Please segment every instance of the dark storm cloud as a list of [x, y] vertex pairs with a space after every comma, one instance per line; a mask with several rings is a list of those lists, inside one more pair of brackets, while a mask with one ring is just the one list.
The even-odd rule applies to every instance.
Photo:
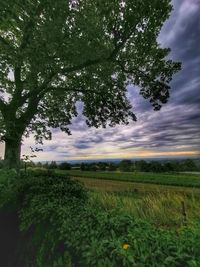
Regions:
[[81, 142], [82, 141], [78, 142], [73, 145], [75, 147], [73, 148], [82, 149], [87, 149], [91, 147], [91, 145], [83, 143]]
[[75, 147], [73, 148], [82, 149], [86, 149], [91, 147], [91, 143], [87, 140], [76, 140], [73, 145]]
[[83, 139], [75, 141], [74, 145], [72, 145], [76, 148], [81, 149], [85, 149], [89, 148], [93, 146], [95, 146], [95, 144], [98, 144], [104, 142], [104, 137], [99, 134], [94, 135], [96, 136], [89, 136]]
[[[188, 150], [196, 151], [200, 151], [200, 133], [199, 129], [200, 121], [199, 117], [196, 116], [196, 114], [200, 114], [200, 109], [193, 109], [193, 106], [188, 107], [187, 112], [184, 112], [184, 105], [180, 108], [175, 107], [169, 110], [163, 110], [156, 115], [152, 113], [149, 117], [147, 121], [143, 121], [143, 125], [142, 130], [138, 136], [138, 132], [133, 130], [129, 132], [128, 142], [125, 142], [127, 136], [124, 136], [124, 143], [120, 146], [122, 150], [123, 149], [138, 148], [142, 148], [146, 149], [153, 148], [162, 150], [162, 149], [166, 150], [171, 149], [182, 151], [180, 150], [190, 151]], [[167, 116], [164, 115], [167, 114]]]
[[177, 1], [177, 0], [173, 2], [174, 6], [174, 11], [169, 21], [165, 25], [163, 30], [160, 36], [160, 40], [163, 46], [170, 46], [172, 50], [171, 57], [174, 59], [182, 62], [182, 69], [176, 76], [172, 84], [172, 90], [171, 94], [170, 103], [174, 105], [177, 104], [195, 104], [200, 105], [200, 44], [199, 40], [200, 36], [200, 0], [193, 0]]

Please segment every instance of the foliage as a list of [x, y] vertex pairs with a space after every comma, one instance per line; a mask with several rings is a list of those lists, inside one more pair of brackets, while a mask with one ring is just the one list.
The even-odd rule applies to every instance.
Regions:
[[130, 172], [131, 171], [132, 161], [130, 160], [122, 160], [119, 164], [119, 169], [120, 171], [124, 171], [127, 172], [125, 171]]
[[55, 161], [51, 161], [49, 165], [48, 163], [48, 168], [51, 169], [56, 169], [58, 167], [56, 162]]
[[0, 208], [3, 207], [3, 206], [11, 203], [15, 205], [16, 199], [16, 185], [17, 173], [14, 171], [7, 171], [1, 170], [0, 173]]
[[57, 171], [58, 173], [75, 177], [85, 177], [99, 179], [113, 180], [122, 181], [136, 182], [145, 183], [157, 184], [170, 185], [184, 186], [193, 187], [200, 187], [200, 174], [194, 173], [195, 174], [189, 173], [162, 173], [140, 172], [133, 172], [125, 173], [127, 172], [97, 171], [94, 172], [90, 171], [84, 171], [84, 172], [77, 170], [72, 170], [68, 171]]
[[[196, 267], [200, 262], [200, 256], [199, 252], [200, 246], [199, 240], [200, 234], [199, 229], [187, 229], [187, 231], [180, 231], [175, 233], [174, 231], [155, 229], [143, 221], [137, 220], [123, 212], [118, 210], [114, 210], [108, 213], [108, 212], [97, 210], [94, 211], [90, 206], [78, 211], [75, 206], [72, 211], [65, 207], [60, 210], [56, 209], [55, 214], [50, 215], [51, 221], [54, 221], [55, 228], [53, 232], [57, 229], [56, 235], [60, 236], [56, 238], [63, 240], [68, 251], [70, 251], [72, 256], [77, 255], [81, 266], [93, 267], [94, 266], [108, 266], [112, 267], [121, 266], [125, 267], [134, 265], [141, 266], [188, 266], [193, 263]], [[129, 245], [127, 250], [123, 249], [124, 243]], [[50, 232], [51, 236], [54, 233]]]
[[70, 216], [71, 209], [75, 209], [77, 210], [83, 206], [87, 199], [87, 192], [79, 182], [73, 181], [66, 177], [62, 177], [54, 174], [48, 171], [34, 170], [25, 174], [22, 172], [19, 177], [15, 173], [12, 176], [11, 173], [3, 172], [0, 173], [0, 197], [0, 207], [8, 208], [10, 206], [16, 210], [19, 214], [21, 222], [21, 229], [26, 231], [30, 227], [34, 233], [32, 242], [35, 244], [36, 253], [36, 262], [34, 266], [39, 266], [43, 267], [48, 266], [57, 266], [55, 267], [63, 266], [63, 260], [68, 259], [68, 254], [59, 249], [62, 243], [56, 236], [57, 232], [54, 221], [50, 220], [52, 214], [55, 215], [57, 210], [61, 209], [65, 206], [68, 211]]
[[186, 159], [184, 160], [175, 160], [167, 161], [169, 160], [163, 161], [153, 161], [147, 162], [144, 160], [134, 162], [135, 168], [135, 170], [139, 171], [148, 172], [171, 172], [175, 171], [179, 172], [188, 171], [197, 171], [199, 170], [198, 165], [198, 160]]
[[[66, 236], [66, 244], [74, 250], [75, 250], [80, 257], [81, 266], [85, 266], [89, 267], [98, 266], [113, 267], [122, 266], [126, 267], [131, 266], [139, 266], [143, 267], [152, 266], [158, 267], [163, 266], [198, 266], [200, 263], [200, 240], [199, 242], [200, 233], [199, 228], [175, 231], [156, 229], [143, 221], [137, 220], [123, 212], [118, 210], [114, 210], [109, 212], [96, 211], [95, 214], [91, 208], [90, 208], [73, 218], [81, 223], [72, 225], [75, 227], [68, 229], [65, 222], [62, 228], [62, 235]], [[128, 245], [128, 249], [124, 249], [124, 244]], [[72, 230], [74, 235], [69, 235]]]
[[62, 162], [62, 163], [58, 165], [58, 168], [62, 170], [70, 170], [71, 168], [71, 164], [67, 162]]
[[167, 173], [176, 172], [187, 172], [185, 171], [191, 172], [196, 171], [197, 173], [200, 169], [199, 164], [200, 166], [200, 160], [196, 159], [191, 159], [187, 158], [189, 159], [182, 159], [184, 160], [179, 159], [175, 160], [150, 160], [152, 161], [139, 160], [135, 161], [126, 159], [122, 160], [119, 162], [116, 161], [112, 163], [113, 162], [84, 162], [77, 164], [79, 163], [73, 164], [72, 162], [72, 166], [83, 171], [92, 171], [96, 170], [99, 171], [103, 171], [107, 170], [112, 171], [119, 170], [123, 172], [139, 171], [140, 172], [152, 172], [156, 173], [169, 172]]
[[0, 157], [0, 169], [4, 168], [3, 167], [3, 159], [2, 161]]

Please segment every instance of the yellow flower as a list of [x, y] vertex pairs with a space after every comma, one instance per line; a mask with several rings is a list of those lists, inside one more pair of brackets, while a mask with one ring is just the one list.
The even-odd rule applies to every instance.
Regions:
[[126, 250], [130, 247], [130, 245], [126, 243], [125, 244], [124, 243], [122, 247], [125, 251]]

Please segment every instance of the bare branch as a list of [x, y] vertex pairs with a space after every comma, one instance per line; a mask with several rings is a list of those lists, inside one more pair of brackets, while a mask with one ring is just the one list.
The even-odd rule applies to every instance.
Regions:
[[35, 97], [30, 97], [29, 100], [28, 106], [26, 111], [23, 113], [19, 119], [16, 120], [18, 120], [18, 124], [22, 126], [22, 128], [24, 128], [25, 130], [25, 128], [30, 122], [32, 118], [37, 111], [38, 106], [40, 99], [39, 97], [33, 96]]

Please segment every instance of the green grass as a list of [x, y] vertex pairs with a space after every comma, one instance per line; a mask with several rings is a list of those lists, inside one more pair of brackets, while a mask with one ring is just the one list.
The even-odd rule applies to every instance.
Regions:
[[[89, 189], [92, 189], [89, 200], [91, 206], [109, 211], [116, 208], [122, 211], [125, 211], [132, 216], [149, 222], [159, 227], [179, 228], [185, 224], [185, 218], [183, 214], [183, 210], [182, 203], [184, 203], [186, 215], [187, 224], [191, 224], [200, 217], [200, 203], [199, 198], [200, 178], [200, 174], [170, 173], [134, 173], [99, 171], [94, 172], [90, 171], [81, 171], [73, 170], [69, 171], [57, 171], [69, 175], [80, 178]], [[165, 192], [165, 185], [169, 185], [168, 186]]]
[[57, 170], [57, 172], [64, 174], [65, 174], [76, 177], [83, 177], [88, 178], [103, 179], [107, 180], [126, 181], [130, 182], [147, 183], [156, 184], [169, 185], [173, 185], [180, 186], [193, 187], [200, 188], [200, 174], [196, 174], [174, 173], [149, 173], [135, 172], [137, 173], [131, 172], [133, 173], [127, 172], [129, 173], [123, 172], [119, 172], [97, 171], [96, 172], [90, 171], [81, 171], [75, 170], [65, 171]]
[[[193, 195], [189, 196], [182, 194], [178, 194], [174, 192], [161, 193], [141, 194], [124, 195], [116, 193], [108, 192], [102, 192], [95, 190], [97, 191], [91, 191], [89, 201], [91, 206], [97, 209], [99, 208], [107, 211], [118, 208], [120, 214], [120, 211], [124, 211], [131, 215], [135, 218], [138, 218], [149, 222], [157, 227], [178, 228], [186, 224], [191, 224], [200, 217], [200, 202], [198, 198]], [[182, 203], [184, 203], [185, 211], [187, 216], [184, 216]]]

